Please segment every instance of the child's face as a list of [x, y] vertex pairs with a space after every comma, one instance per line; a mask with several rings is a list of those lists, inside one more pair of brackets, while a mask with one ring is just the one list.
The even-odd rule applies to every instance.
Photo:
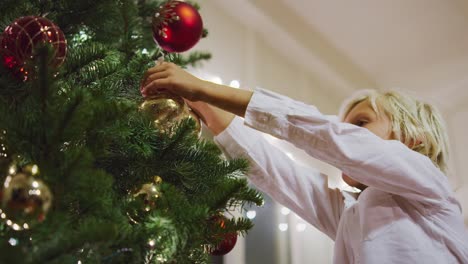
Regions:
[[[349, 123], [366, 128], [367, 129], [379, 137], [383, 139], [388, 140], [393, 139], [393, 136], [391, 122], [387, 115], [383, 114], [378, 115], [373, 109], [369, 102], [363, 101], [352, 108], [345, 118], [343, 122]], [[345, 182], [349, 185], [357, 188], [362, 190], [366, 188], [366, 186], [354, 180], [343, 173], [342, 177]]]

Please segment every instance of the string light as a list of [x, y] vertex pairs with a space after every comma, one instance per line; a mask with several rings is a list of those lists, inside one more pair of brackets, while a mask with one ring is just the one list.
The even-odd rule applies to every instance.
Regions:
[[304, 223], [299, 223], [296, 225], [296, 229], [298, 232], [302, 232], [305, 231], [306, 227], [306, 224]]
[[279, 230], [283, 232], [287, 231], [288, 229], [288, 224], [286, 223], [280, 223], [278, 226]]
[[39, 172], [39, 169], [37, 165], [33, 165], [31, 171], [32, 174], [35, 175]]
[[223, 80], [218, 76], [213, 76], [215, 77], [210, 78], [210, 81], [217, 84], [223, 84]]
[[240, 88], [240, 82], [237, 80], [233, 80], [230, 82], [230, 86], [234, 88]]
[[34, 188], [38, 188], [39, 187], [39, 183], [37, 181], [33, 181], [32, 184], [32, 185]]
[[252, 219], [254, 219], [256, 216], [256, 211], [252, 210], [249, 210], [246, 214], [247, 218]]
[[15, 246], [18, 244], [18, 240], [14, 238], [10, 238], [8, 242], [9, 242], [10, 245]]
[[154, 239], [152, 239], [148, 241], [148, 245], [151, 247], [154, 247], [156, 243]]

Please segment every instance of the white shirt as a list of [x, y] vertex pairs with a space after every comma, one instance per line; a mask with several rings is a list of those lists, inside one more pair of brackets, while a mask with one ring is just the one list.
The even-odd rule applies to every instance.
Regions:
[[[336, 118], [323, 115], [314, 107], [266, 90], [258, 89], [254, 93], [247, 109], [244, 121], [238, 117], [214, 139], [229, 158], [247, 158], [251, 165], [248, 176], [257, 187], [293, 211], [334, 240], [334, 263], [464, 263], [468, 263], [468, 234], [464, 226], [460, 206], [456, 200], [445, 175], [425, 156], [409, 149], [397, 140], [383, 140], [364, 128], [341, 122]], [[278, 149], [270, 145], [258, 130], [288, 141], [307, 152], [311, 156], [335, 166], [354, 179], [368, 186], [359, 196], [341, 190], [328, 188], [327, 176], [313, 169], [296, 164]]]

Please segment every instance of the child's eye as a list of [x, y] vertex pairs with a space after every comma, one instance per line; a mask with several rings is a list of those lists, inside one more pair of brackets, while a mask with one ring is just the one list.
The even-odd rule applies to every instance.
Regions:
[[368, 122], [365, 120], [360, 120], [356, 122], [355, 125], [358, 126], [362, 127], [366, 125]]

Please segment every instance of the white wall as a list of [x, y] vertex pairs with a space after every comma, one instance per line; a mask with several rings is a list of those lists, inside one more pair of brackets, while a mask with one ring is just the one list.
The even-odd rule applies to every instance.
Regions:
[[[279, 51], [272, 48], [272, 43], [268, 43], [262, 35], [264, 33], [252, 31], [251, 27], [245, 26], [235, 19], [231, 17], [210, 0], [198, 0], [202, 8], [200, 12], [203, 18], [205, 27], [209, 30], [209, 36], [198, 43], [193, 50], [209, 51], [213, 55], [213, 59], [203, 65], [203, 71], [220, 76], [227, 84], [232, 80], [237, 79], [241, 81], [241, 87], [252, 89], [259, 87], [270, 89], [309, 103], [314, 103], [323, 111], [327, 113], [335, 113], [340, 102], [346, 95], [337, 95], [333, 93], [332, 84], [309, 70], [301, 67], [296, 63], [283, 55]], [[289, 47], [283, 47], [286, 51]]]

